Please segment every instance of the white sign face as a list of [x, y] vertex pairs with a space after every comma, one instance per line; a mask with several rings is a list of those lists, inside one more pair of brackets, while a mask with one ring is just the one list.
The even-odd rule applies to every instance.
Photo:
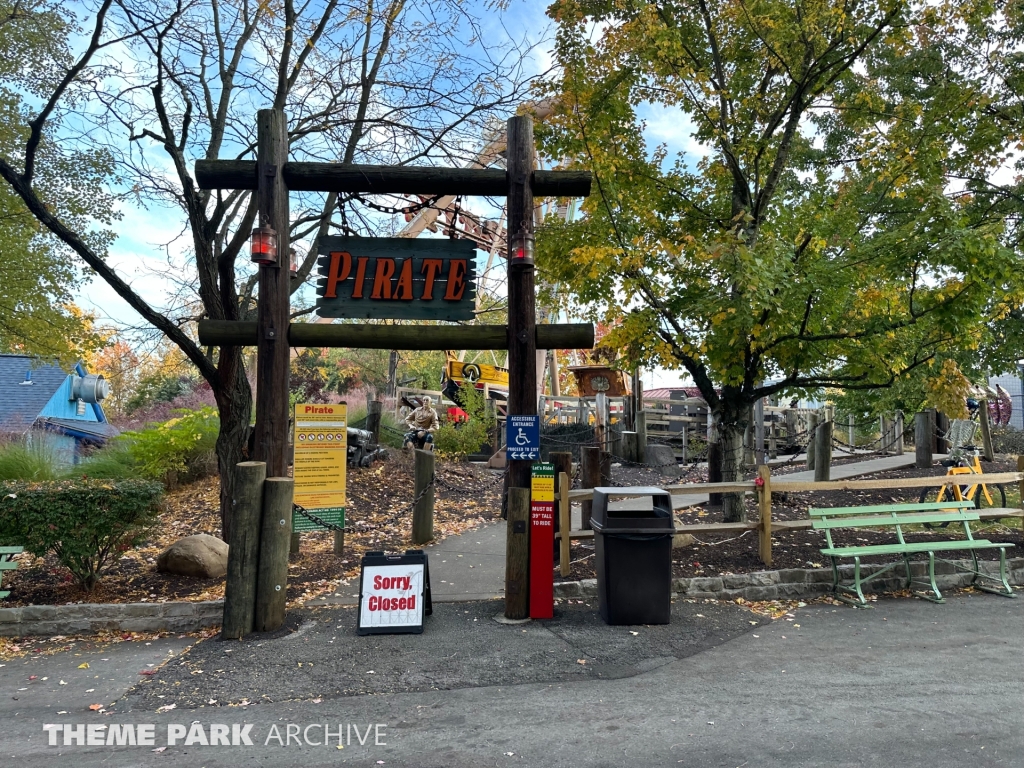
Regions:
[[360, 608], [360, 626], [364, 628], [377, 628], [419, 626], [423, 623], [424, 564], [397, 564], [393, 565], [367, 566], [363, 569], [362, 586], [363, 591]]

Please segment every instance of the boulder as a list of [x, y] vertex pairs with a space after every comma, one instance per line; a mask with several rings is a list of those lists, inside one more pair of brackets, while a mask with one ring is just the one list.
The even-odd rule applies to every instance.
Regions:
[[645, 462], [649, 467], [657, 468], [663, 477], [672, 478], [678, 478], [680, 475], [680, 469], [675, 458], [672, 446], [649, 443], [646, 448], [645, 453]]
[[206, 534], [198, 534], [183, 538], [177, 541], [160, 554], [157, 559], [157, 571], [180, 575], [207, 578], [222, 578], [227, 574], [228, 545], [220, 539]]

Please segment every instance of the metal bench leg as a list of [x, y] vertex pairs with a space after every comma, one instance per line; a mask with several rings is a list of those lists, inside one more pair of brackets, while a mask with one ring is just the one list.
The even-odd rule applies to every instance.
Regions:
[[929, 586], [933, 593], [933, 595], [923, 592], [914, 592], [915, 595], [927, 600], [940, 604], [944, 604], [945, 600], [940, 591], [935, 580], [935, 560], [934, 553], [929, 550], [928, 555], [929, 559], [928, 564], [928, 568]]
[[1005, 548], [1000, 547], [999, 551], [1000, 555], [1000, 575], [998, 580], [1002, 585], [1002, 589], [990, 587], [978, 583], [978, 578], [983, 578], [995, 581], [997, 580], [993, 577], [981, 574], [978, 565], [976, 554], [972, 551], [975, 556], [974, 560], [975, 566], [974, 576], [971, 584], [975, 589], [1006, 597], [1013, 598], [1017, 597], [1008, 582], [1007, 576], [1005, 552]]
[[[871, 608], [870, 604], [866, 601], [861, 588], [862, 581], [860, 571], [860, 557], [854, 557], [854, 578], [852, 587], [848, 587], [841, 585], [837, 563], [837, 558], [833, 557], [831, 559], [833, 571], [833, 595], [836, 599], [858, 608]], [[856, 594], [858, 599], [847, 597], [844, 593]]]

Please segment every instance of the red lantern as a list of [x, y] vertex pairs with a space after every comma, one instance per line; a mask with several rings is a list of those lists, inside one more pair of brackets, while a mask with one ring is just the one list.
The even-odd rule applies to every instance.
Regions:
[[510, 265], [534, 265], [535, 240], [533, 234], [521, 229], [514, 237], [512, 243], [512, 249], [509, 261]]
[[264, 226], [259, 228], [253, 229], [251, 237], [251, 260], [255, 263], [265, 266], [272, 266], [278, 263], [278, 246], [276, 230], [269, 226]]

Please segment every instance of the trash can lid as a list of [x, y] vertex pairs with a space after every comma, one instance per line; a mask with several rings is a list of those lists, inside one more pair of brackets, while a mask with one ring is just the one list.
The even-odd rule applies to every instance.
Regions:
[[[671, 495], [662, 488], [637, 486], [639, 487], [598, 487], [593, 489], [591, 520], [592, 525], [596, 522], [596, 527], [607, 529], [621, 526], [650, 528], [671, 529], [674, 523]], [[609, 499], [616, 496], [623, 498], [641, 498], [648, 497], [652, 499], [652, 510], [609, 510]]]

